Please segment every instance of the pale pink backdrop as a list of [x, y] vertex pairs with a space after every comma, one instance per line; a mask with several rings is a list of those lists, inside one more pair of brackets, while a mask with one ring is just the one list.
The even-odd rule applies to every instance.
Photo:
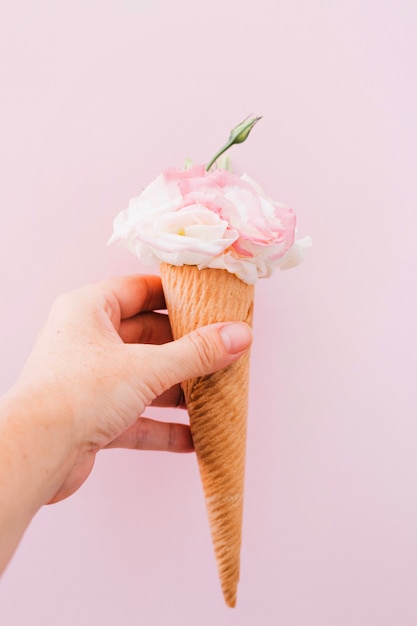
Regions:
[[6, 390], [18, 373], [54, 297], [62, 291], [111, 275], [142, 270], [128, 252], [105, 247], [114, 215], [166, 165], [181, 165], [185, 156], [205, 162], [223, 142], [231, 127], [252, 112], [264, 116], [247, 143], [231, 150], [235, 168], [258, 179], [269, 195], [296, 208], [301, 236], [311, 234], [315, 244], [304, 265], [258, 284], [252, 366], [243, 551], [238, 608], [226, 609], [220, 593], [195, 457], [120, 451], [102, 453], [88, 482], [71, 500], [43, 509], [32, 523], [0, 585], [0, 623], [4, 626], [184, 625], [413, 626], [417, 623], [416, 279], [417, 247], [416, 2], [404, 0], [320, 0], [259, 0], [255, 2], [179, 0], [75, 0], [71, 2], [16, 0], [0, 8], [0, 220], [1, 350], [0, 391]]

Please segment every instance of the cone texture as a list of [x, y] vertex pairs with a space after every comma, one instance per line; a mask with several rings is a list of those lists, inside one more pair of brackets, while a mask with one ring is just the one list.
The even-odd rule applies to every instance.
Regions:
[[[242, 524], [249, 375], [249, 352], [236, 362], [219, 372], [187, 381], [183, 385], [193, 439], [199, 466], [220, 580], [225, 600], [229, 606], [235, 606], [239, 576]], [[254, 288], [225, 270], [207, 268], [199, 271], [196, 266], [175, 266], [161, 264], [161, 276], [174, 339], [178, 338], [200, 326], [223, 321], [241, 321], [252, 324]]]

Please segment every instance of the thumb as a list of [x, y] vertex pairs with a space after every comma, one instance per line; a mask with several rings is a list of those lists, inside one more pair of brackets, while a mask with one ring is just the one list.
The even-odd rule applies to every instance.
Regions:
[[214, 324], [202, 327], [172, 342], [157, 347], [159, 359], [153, 362], [158, 369], [157, 376], [164, 387], [163, 391], [182, 381], [199, 376], [203, 376], [224, 368], [235, 361], [246, 352], [252, 342], [252, 331], [247, 324], [240, 322]]

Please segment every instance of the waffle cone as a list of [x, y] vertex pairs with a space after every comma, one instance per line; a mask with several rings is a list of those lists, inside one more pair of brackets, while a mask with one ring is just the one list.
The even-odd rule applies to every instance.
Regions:
[[[237, 586], [239, 578], [242, 526], [249, 374], [249, 352], [233, 364], [218, 372], [183, 382], [183, 387], [195, 449], [199, 466], [220, 580], [226, 603], [232, 607], [236, 604]], [[227, 271], [209, 268], [200, 270], [195, 266], [176, 266], [161, 264], [161, 276], [174, 339], [178, 338], [200, 326], [223, 321], [241, 321], [252, 324], [254, 288]]]

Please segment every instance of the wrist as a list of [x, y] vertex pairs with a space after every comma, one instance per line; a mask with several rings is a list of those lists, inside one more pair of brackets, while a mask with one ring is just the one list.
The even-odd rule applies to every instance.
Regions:
[[47, 387], [40, 389], [35, 386], [16, 384], [0, 401], [0, 440], [2, 463], [8, 464], [5, 468], [8, 479], [8, 487], [25, 502], [27, 514], [31, 516], [52, 498], [61, 485], [73, 463], [77, 453], [77, 441], [75, 435], [74, 420], [70, 408]]

